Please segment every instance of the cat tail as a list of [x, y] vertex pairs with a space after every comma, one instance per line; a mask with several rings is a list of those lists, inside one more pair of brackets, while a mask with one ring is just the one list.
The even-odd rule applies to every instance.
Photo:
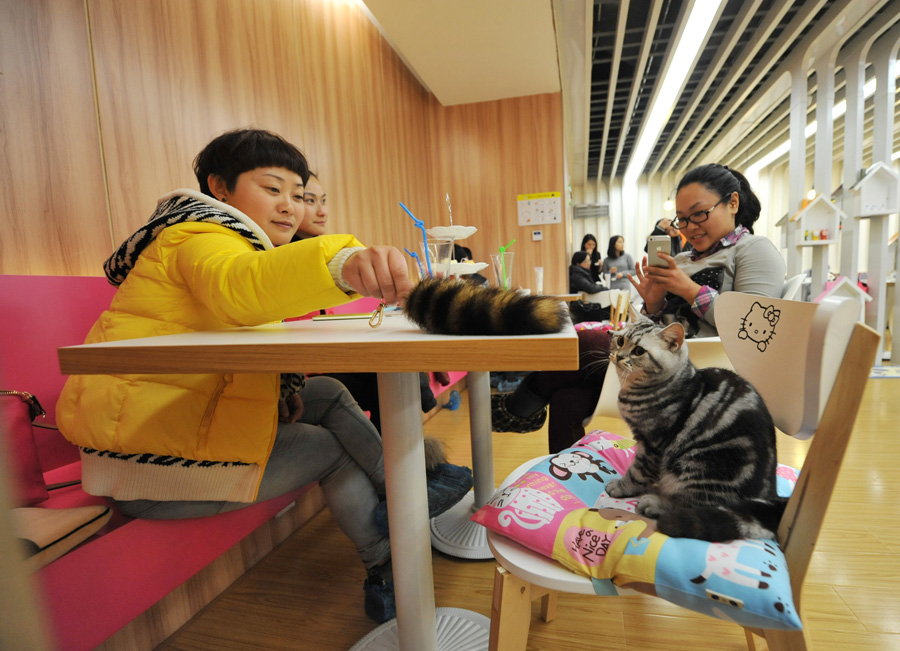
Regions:
[[425, 330], [434, 334], [483, 336], [548, 334], [561, 331], [569, 320], [568, 312], [559, 300], [549, 297], [524, 295], [518, 292], [491, 287], [477, 286], [466, 282], [450, 279], [426, 278], [416, 285], [406, 299], [405, 312], [409, 319]]
[[754, 499], [727, 506], [698, 506], [688, 507], [678, 506], [661, 514], [657, 523], [657, 530], [671, 537], [693, 538], [713, 542], [725, 542], [743, 538], [756, 539], [776, 539], [776, 533], [787, 503], [787, 498], [776, 498], [770, 500]]

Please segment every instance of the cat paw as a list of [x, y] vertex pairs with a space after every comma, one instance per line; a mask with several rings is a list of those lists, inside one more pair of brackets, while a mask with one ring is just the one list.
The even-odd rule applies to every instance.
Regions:
[[623, 479], [615, 479], [608, 482], [605, 486], [605, 491], [610, 497], [617, 498], [627, 497], [631, 495], [625, 488], [627, 485]]
[[636, 509], [638, 514], [649, 518], [656, 519], [658, 518], [662, 511], [662, 506], [660, 498], [656, 495], [649, 494], [641, 496]]

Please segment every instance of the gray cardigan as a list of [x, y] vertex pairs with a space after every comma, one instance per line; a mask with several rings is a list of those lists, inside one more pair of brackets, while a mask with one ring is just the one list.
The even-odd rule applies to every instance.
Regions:
[[[710, 267], [724, 267], [725, 272], [720, 294], [731, 290], [766, 297], [780, 297], [785, 279], [786, 267], [783, 258], [773, 243], [767, 237], [747, 234], [734, 244], [718, 251], [709, 256], [692, 262], [690, 252], [679, 253], [675, 258], [677, 266], [689, 276]], [[715, 325], [715, 300], [706, 313], [698, 336], [717, 336]]]

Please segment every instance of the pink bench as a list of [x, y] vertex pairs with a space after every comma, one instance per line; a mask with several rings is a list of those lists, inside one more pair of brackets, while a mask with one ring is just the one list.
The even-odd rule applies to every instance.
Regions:
[[[281, 497], [234, 512], [206, 518], [171, 521], [134, 520], [116, 513], [99, 534], [35, 573], [37, 587], [58, 648], [72, 651], [97, 648], [153, 649], [323, 506], [320, 490], [313, 485]], [[47, 411], [46, 423], [54, 423], [54, 408], [65, 378], [59, 374], [56, 350], [61, 346], [80, 344], [96, 318], [108, 305], [115, 290], [103, 278], [0, 275], [0, 388], [27, 391], [37, 396]], [[35, 429], [38, 449], [47, 484], [81, 478], [78, 451], [55, 430]], [[104, 499], [88, 495], [77, 485], [51, 491], [51, 497], [38, 507], [59, 508], [104, 503]]]

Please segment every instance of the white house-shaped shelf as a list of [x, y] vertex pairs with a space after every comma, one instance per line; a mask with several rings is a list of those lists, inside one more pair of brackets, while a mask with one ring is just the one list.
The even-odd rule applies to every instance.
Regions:
[[826, 289], [816, 298], [814, 302], [819, 303], [824, 297], [846, 298], [850, 298], [859, 302], [860, 308], [860, 315], [859, 320], [865, 322], [865, 303], [872, 301], [872, 297], [857, 285], [844, 276], [840, 276], [834, 281], [826, 284]]
[[900, 179], [891, 167], [880, 161], [870, 167], [860, 181], [850, 189], [857, 200], [858, 218], [886, 215], [900, 211], [900, 203], [898, 195], [898, 186]]
[[821, 194], [793, 216], [790, 220], [799, 230], [798, 234], [801, 241], [797, 242], [797, 246], [819, 246], [833, 244], [837, 239], [841, 220], [844, 216], [843, 212]]

